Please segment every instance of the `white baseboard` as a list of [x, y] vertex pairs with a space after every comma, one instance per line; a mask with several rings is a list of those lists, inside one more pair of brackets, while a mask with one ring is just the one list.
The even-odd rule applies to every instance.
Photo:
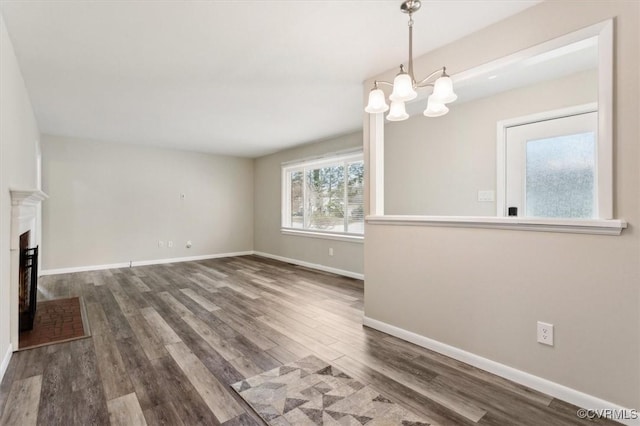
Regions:
[[254, 250], [254, 254], [260, 256], [284, 262], [306, 267], [322, 271], [357, 279], [364, 280], [364, 274], [349, 271], [331, 267], [319, 264], [316, 264], [304, 261], [271, 254], [263, 252], [255, 251]]
[[7, 369], [12, 356], [13, 350], [12, 344], [10, 343], [8, 347], [7, 351], [4, 356], [0, 365], [0, 382], [1, 382]]
[[162, 264], [183, 262], [203, 260], [219, 258], [231, 257], [248, 255], [252, 255], [254, 251], [243, 251], [241, 252], [236, 252], [216, 254], [195, 256], [176, 258], [161, 259], [145, 261], [133, 261], [131, 266], [145, 266], [149, 265]]
[[184, 262], [218, 258], [239, 256], [256, 254], [257, 255], [322, 271], [357, 279], [364, 279], [364, 275], [362, 274], [303, 261], [262, 252], [252, 251], [243, 251], [241, 252], [236, 252], [194, 256], [186, 257], [136, 261], [97, 265], [93, 265], [74, 267], [50, 269], [44, 269], [40, 271], [40, 276], [53, 275], [110, 269], [122, 268], [160, 264]]
[[628, 409], [613, 403], [548, 380], [485, 358], [463, 350], [412, 332], [365, 316], [363, 320], [363, 325], [380, 331], [471, 365], [499, 376], [583, 408], [597, 410], [609, 410], [614, 413], [627, 413], [628, 420], [616, 420], [623, 424], [630, 425], [640, 425], [640, 419], [634, 418], [638, 416], [638, 410]]
[[241, 252], [221, 253], [217, 254], [203, 255], [175, 258], [170, 258], [150, 260], [134, 261], [110, 264], [94, 265], [75, 267], [52, 269], [44, 269], [40, 271], [40, 275], [53, 275], [80, 272], [92, 271], [110, 269], [152, 265], [202, 260], [218, 258], [248, 255], [253, 254], [253, 251], [243, 251]]
[[90, 265], [86, 266], [74, 267], [51, 269], [43, 269], [39, 272], [41, 276], [48, 275], [52, 275], [72, 273], [81, 272], [102, 270], [111, 269], [130, 267], [130, 262], [124, 263], [107, 264], [95, 265]]

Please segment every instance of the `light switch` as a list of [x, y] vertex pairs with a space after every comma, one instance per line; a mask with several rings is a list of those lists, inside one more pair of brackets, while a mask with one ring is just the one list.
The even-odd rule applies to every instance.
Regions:
[[478, 202], [494, 202], [495, 200], [495, 191], [493, 190], [479, 190], [478, 193]]

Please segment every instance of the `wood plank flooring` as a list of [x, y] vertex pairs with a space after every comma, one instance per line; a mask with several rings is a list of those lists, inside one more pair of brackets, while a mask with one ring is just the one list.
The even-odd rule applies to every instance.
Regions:
[[435, 425], [551, 425], [614, 424], [610, 422], [581, 420], [576, 417], [576, 407], [478, 369], [362, 326], [363, 282], [253, 256], [229, 258], [42, 277], [40, 283], [41, 299], [80, 296], [84, 297], [92, 333], [91, 338], [14, 353], [0, 388], [0, 425], [259, 425], [263, 423], [228, 384], [312, 354], [332, 363]]

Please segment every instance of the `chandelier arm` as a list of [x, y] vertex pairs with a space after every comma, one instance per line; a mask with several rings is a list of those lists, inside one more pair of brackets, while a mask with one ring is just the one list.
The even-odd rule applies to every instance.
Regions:
[[445, 71], [445, 67], [442, 68], [435, 71], [425, 78], [419, 82], [416, 83], [416, 87], [424, 87], [423, 85], [429, 80], [434, 77], [440, 73], [443, 75], [444, 75]]
[[425, 84], [418, 84], [414, 87], [418, 88], [435, 87], [435, 84], [433, 83], [427, 83]]
[[374, 83], [374, 85], [376, 85], [380, 84], [389, 86], [393, 87], [393, 83], [385, 81], [377, 80]]

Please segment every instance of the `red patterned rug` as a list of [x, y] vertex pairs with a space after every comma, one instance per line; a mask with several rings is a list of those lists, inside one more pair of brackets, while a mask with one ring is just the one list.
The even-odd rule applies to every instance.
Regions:
[[89, 336], [89, 327], [85, 320], [83, 301], [78, 297], [71, 298], [59, 299], [38, 302], [35, 316], [33, 329], [19, 334], [19, 350], [63, 342], [83, 338]]

